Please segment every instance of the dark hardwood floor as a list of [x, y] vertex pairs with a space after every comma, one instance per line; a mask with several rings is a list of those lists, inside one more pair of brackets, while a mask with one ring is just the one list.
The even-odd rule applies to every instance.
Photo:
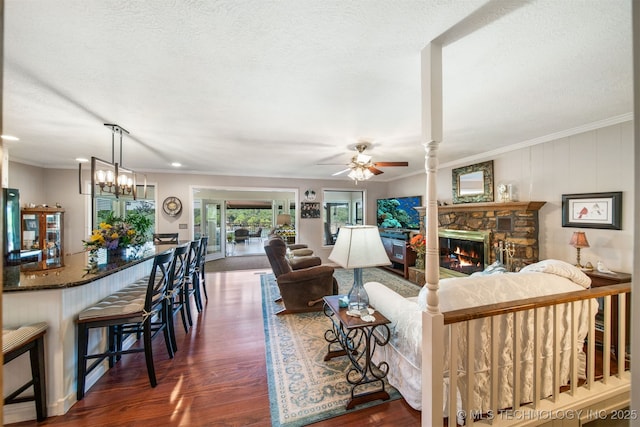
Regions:
[[[259, 273], [266, 270], [249, 270], [206, 274], [209, 300], [203, 313], [194, 317], [194, 328], [186, 335], [181, 324], [177, 322], [178, 350], [174, 359], [168, 359], [161, 335], [154, 340], [154, 354], [158, 384], [156, 388], [149, 387], [143, 354], [126, 355], [89, 390], [83, 400], [77, 403], [63, 416], [54, 416], [41, 423], [33, 422], [16, 423], [11, 426], [238, 426], [271, 426], [266, 367]], [[314, 426], [420, 426], [420, 415], [401, 399], [361, 410], [355, 409], [343, 416], [314, 424]]]

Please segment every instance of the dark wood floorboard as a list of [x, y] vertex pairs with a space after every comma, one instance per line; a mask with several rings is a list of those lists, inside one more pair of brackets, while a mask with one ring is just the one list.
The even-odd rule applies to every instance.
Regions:
[[[15, 423], [11, 426], [93, 426], [271, 426], [266, 368], [259, 272], [265, 270], [241, 271], [207, 273], [207, 287], [209, 300], [204, 312], [199, 315], [193, 306], [194, 326], [186, 335], [177, 316], [178, 351], [173, 359], [168, 359], [162, 336], [154, 339], [154, 356], [158, 385], [154, 389], [149, 386], [143, 354], [124, 355], [120, 362], [87, 391], [85, 398], [76, 404], [63, 416], [50, 417], [42, 423], [32, 422]], [[316, 426], [420, 426], [420, 415], [401, 399], [364, 409], [356, 409], [345, 415], [314, 424]]]

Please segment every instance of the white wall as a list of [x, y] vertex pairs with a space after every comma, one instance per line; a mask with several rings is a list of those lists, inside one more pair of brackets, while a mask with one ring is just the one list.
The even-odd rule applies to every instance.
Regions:
[[[563, 194], [623, 191], [622, 230], [584, 229], [591, 247], [581, 250], [581, 260], [583, 264], [589, 261], [594, 264], [601, 259], [610, 269], [632, 273], [633, 267], [634, 197], [634, 154], [633, 122], [625, 122], [620, 124], [504, 153], [491, 158], [476, 159], [472, 163], [494, 160], [494, 184], [509, 183], [515, 187], [518, 201], [547, 201], [539, 213], [540, 229], [540, 259], [553, 258], [575, 262], [576, 250], [568, 244], [572, 233], [578, 229], [561, 226], [561, 199]], [[389, 196], [421, 194], [425, 197], [425, 175], [418, 175], [389, 183]], [[450, 204], [452, 199], [452, 169], [470, 164], [466, 163], [438, 169], [438, 200]]]
[[[633, 121], [620, 124], [501, 154], [492, 158], [478, 159], [470, 163], [494, 159], [494, 183], [512, 183], [519, 200], [547, 201], [539, 213], [540, 227], [540, 258], [554, 258], [575, 262], [576, 250], [567, 244], [575, 228], [562, 228], [561, 223], [561, 194], [623, 191], [622, 231], [585, 229], [591, 247], [581, 250], [582, 263], [602, 261], [615, 271], [633, 272], [633, 206], [634, 202]], [[425, 197], [425, 176], [421, 174], [387, 183], [375, 180], [359, 183], [356, 188], [351, 180], [312, 180], [223, 176], [168, 173], [164, 174], [152, 173], [147, 175], [148, 182], [156, 184], [158, 205], [168, 196], [178, 196], [183, 202], [183, 211], [178, 217], [168, 217], [158, 209], [157, 231], [162, 232], [180, 232], [183, 239], [191, 238], [192, 218], [190, 187], [194, 186], [227, 188], [296, 188], [301, 198], [306, 189], [315, 189], [320, 203], [323, 190], [365, 190], [366, 224], [375, 224], [375, 203], [377, 198], [421, 195]], [[53, 206], [57, 201], [65, 207], [65, 253], [82, 251], [82, 239], [86, 237], [87, 197], [78, 194], [77, 170], [45, 169], [9, 162], [9, 186], [21, 189], [21, 202], [46, 203]], [[322, 246], [323, 228], [322, 219], [299, 219], [298, 241], [306, 243], [326, 260], [332, 248]], [[438, 199], [451, 205], [451, 170], [468, 163], [441, 168], [438, 172]], [[187, 224], [187, 230], [179, 230], [178, 224]]]
[[[274, 188], [290, 188], [297, 189], [301, 202], [307, 189], [315, 189], [317, 196], [316, 201], [322, 203], [322, 193], [324, 189], [339, 190], [365, 190], [366, 224], [375, 224], [376, 218], [375, 204], [377, 198], [386, 197], [387, 184], [379, 181], [360, 182], [356, 188], [352, 180], [310, 180], [254, 177], [244, 177], [167, 173], [148, 173], [147, 178], [148, 183], [155, 185], [157, 192], [156, 199], [158, 216], [156, 231], [161, 232], [180, 232], [180, 239], [190, 239], [192, 227], [191, 187], [212, 187], [228, 189], [241, 188], [247, 189]], [[20, 189], [22, 205], [31, 202], [53, 206], [58, 202], [65, 208], [64, 235], [65, 254], [83, 251], [82, 242], [88, 235], [86, 222], [89, 215], [88, 196], [80, 195], [78, 191], [78, 170], [45, 169], [9, 161], [9, 187]], [[323, 247], [323, 225], [321, 219], [298, 219], [298, 241], [306, 243], [320, 256], [326, 260], [332, 247]], [[170, 217], [161, 212], [160, 204], [167, 196], [177, 196], [183, 203], [183, 212], [175, 217]], [[187, 224], [187, 230], [179, 229], [179, 224]]]

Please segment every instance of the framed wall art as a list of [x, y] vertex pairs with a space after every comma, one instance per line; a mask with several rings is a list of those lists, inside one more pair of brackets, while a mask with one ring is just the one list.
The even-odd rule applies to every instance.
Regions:
[[568, 227], [587, 228], [610, 229], [621, 230], [622, 198], [622, 192], [604, 192], [598, 193], [566, 194], [562, 195], [562, 227]]
[[320, 203], [316, 202], [312, 203], [308, 202], [301, 202], [301, 209], [300, 214], [302, 219], [317, 218], [321, 218], [320, 211]]
[[453, 203], [467, 203], [490, 202], [494, 201], [493, 180], [493, 160], [459, 168], [452, 169], [452, 181]]

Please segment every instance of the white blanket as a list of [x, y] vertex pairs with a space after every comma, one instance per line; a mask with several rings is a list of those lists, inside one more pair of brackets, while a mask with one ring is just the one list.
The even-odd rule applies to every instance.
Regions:
[[[386, 360], [392, 368], [389, 373], [389, 382], [401, 392], [409, 404], [416, 409], [421, 409], [421, 382], [422, 318], [420, 306], [424, 306], [426, 288], [417, 299], [406, 299], [378, 283], [372, 282], [365, 285], [370, 298], [370, 304], [392, 321], [392, 336], [389, 345], [376, 354], [376, 362]], [[589, 284], [581, 276], [577, 276], [578, 284], [562, 275], [536, 272], [522, 272], [520, 273], [445, 279], [441, 280], [439, 294], [441, 311], [446, 312], [459, 309], [546, 295], [582, 290]], [[473, 410], [489, 411], [491, 360], [490, 343], [491, 331], [489, 318], [475, 322], [473, 333], [475, 337], [475, 380]], [[499, 338], [501, 351], [499, 355], [499, 407], [510, 407], [512, 402], [513, 315], [499, 316]], [[519, 313], [521, 328], [521, 388], [522, 403], [533, 400], [533, 366], [532, 341], [534, 328], [532, 312]], [[542, 342], [543, 346], [543, 368], [541, 398], [552, 393], [552, 362], [551, 307], [543, 310]], [[566, 309], [567, 305], [562, 305], [559, 309], [561, 341], [561, 381], [566, 384], [569, 379], [570, 335], [569, 322], [570, 310]], [[466, 324], [455, 325], [459, 336], [457, 369], [459, 396], [466, 396]], [[579, 328], [577, 342], [581, 350], [588, 328], [588, 300], [575, 305]], [[448, 359], [449, 349], [445, 343], [444, 349], [445, 365], [445, 412], [449, 372]], [[584, 356], [581, 352], [579, 372], [584, 375]], [[594, 305], [593, 314], [598, 306], [596, 300], [590, 300]], [[445, 330], [445, 338], [449, 335], [448, 326]]]

